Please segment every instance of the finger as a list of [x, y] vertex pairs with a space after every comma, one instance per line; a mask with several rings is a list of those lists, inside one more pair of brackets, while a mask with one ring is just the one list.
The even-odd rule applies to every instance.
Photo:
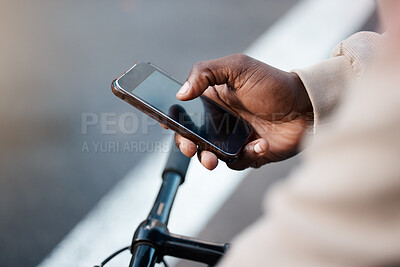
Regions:
[[[227, 93], [226, 91], [230, 91], [227, 85], [217, 85], [215, 86], [211, 86], [207, 89], [204, 91], [203, 95], [207, 97], [219, 105], [231, 112], [237, 115], [234, 109], [229, 106], [228, 104], [230, 99], [235, 97], [235, 95], [231, 92]], [[221, 94], [226, 95], [230, 94], [229, 95], [229, 97], [225, 97], [224, 99], [220, 98]]]
[[192, 68], [187, 80], [176, 95], [178, 99], [184, 101], [193, 99], [203, 94], [204, 91], [210, 86], [225, 84], [230, 84], [229, 80], [230, 81], [234, 81], [239, 72], [235, 72], [238, 68], [238, 67], [242, 62], [242, 58], [246, 56], [242, 55], [243, 56], [236, 55], [230, 56], [213, 60], [200, 62], [196, 63]]
[[216, 168], [218, 164], [218, 159], [216, 155], [211, 152], [207, 151], [201, 151], [200, 160], [202, 165], [209, 170], [212, 170]]
[[196, 154], [197, 150], [197, 145], [188, 139], [178, 134], [175, 134], [175, 142], [177, 146], [184, 155], [188, 157], [192, 157]]
[[249, 167], [260, 167], [261, 163], [265, 164], [269, 162], [265, 157], [269, 151], [269, 144], [267, 140], [262, 138], [251, 142], [245, 146], [238, 159], [236, 162], [227, 164], [227, 166], [235, 170], [241, 170], [245, 169]]
[[166, 130], [170, 129], [169, 128], [163, 124], [159, 123], [162, 128]]

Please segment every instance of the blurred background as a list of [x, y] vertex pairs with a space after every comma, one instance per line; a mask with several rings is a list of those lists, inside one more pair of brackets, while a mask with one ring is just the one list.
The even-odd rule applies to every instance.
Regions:
[[[150, 61], [171, 73], [179, 79], [184, 81], [194, 62], [242, 52], [300, 1], [296, 0], [206, 0], [198, 1], [176, 0], [86, 0], [82, 1], [26, 0], [0, 1], [0, 78], [1, 82], [0, 117], [0, 266], [33, 266], [39, 264], [52, 250], [85, 216], [111, 188], [131, 170], [139, 166], [144, 159], [151, 157], [154, 151], [151, 146], [125, 151], [109, 148], [110, 144], [117, 142], [135, 142], [150, 145], [170, 134], [114, 96], [110, 89], [111, 81], [133, 64], [135, 60]], [[242, 221], [232, 225], [228, 237], [230, 238], [258, 215], [262, 195], [269, 182], [262, 181], [263, 170], [256, 172], [252, 185], [236, 192], [230, 203], [236, 203], [236, 208], [227, 208], [214, 219], [222, 222], [243, 206], [255, 205], [254, 212]], [[127, 112], [134, 113], [141, 120], [126, 122], [142, 130], [127, 134], [118, 127], [118, 119]], [[104, 132], [104, 126], [99, 123], [86, 127], [83, 120], [96, 118], [110, 121], [109, 132]], [[285, 165], [277, 165], [274, 170], [282, 177], [290, 167]], [[373, 14], [364, 26], [359, 28], [370, 29], [375, 27]], [[205, 237], [215, 235], [218, 228], [208, 227]], [[254, 192], [254, 198], [248, 198]]]

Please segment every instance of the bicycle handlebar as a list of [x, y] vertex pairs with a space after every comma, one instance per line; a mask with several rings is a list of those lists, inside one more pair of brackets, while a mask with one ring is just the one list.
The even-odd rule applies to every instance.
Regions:
[[169, 217], [178, 188], [184, 181], [190, 159], [186, 157], [174, 146], [171, 150], [164, 170], [162, 175], [163, 181], [157, 197], [153, 206], [146, 220], [143, 221], [135, 231], [131, 245], [115, 252], [100, 264], [102, 267], [114, 257], [123, 251], [130, 249], [132, 256], [129, 267], [154, 267], [156, 263], [164, 262], [164, 256], [170, 256], [204, 263], [210, 266], [214, 266], [225, 253], [230, 245], [226, 243], [219, 243], [209, 242], [198, 239], [182, 236], [170, 233], [167, 226]]
[[179, 184], [183, 184], [186, 174], [190, 160], [191, 159], [185, 156], [177, 149], [175, 145], [174, 144], [169, 155], [166, 165], [162, 174], [162, 176], [164, 179], [166, 174], [172, 172], [180, 175], [181, 177], [181, 183]]
[[[155, 220], [166, 226], [168, 224], [168, 220], [175, 196], [180, 185], [183, 184], [190, 160], [191, 159], [185, 156], [173, 145], [170, 152], [166, 165], [162, 174], [163, 181], [159, 193], [146, 221], [141, 224], [145, 225], [147, 223]], [[132, 244], [131, 248], [132, 256], [129, 267], [152, 267], [161, 260], [153, 244], [139, 242], [135, 245]], [[139, 227], [135, 234], [136, 238], [140, 239], [143, 234], [143, 239], [147, 239], [149, 233], [144, 229], [150, 229], [145, 227]], [[135, 236], [134, 238], [133, 244], [135, 241]]]
[[137, 246], [132, 253], [132, 255], [131, 260], [129, 266], [132, 267], [152, 267], [155, 265], [157, 261], [157, 257], [156, 250], [154, 247], [147, 245], [140, 245], [142, 246]]

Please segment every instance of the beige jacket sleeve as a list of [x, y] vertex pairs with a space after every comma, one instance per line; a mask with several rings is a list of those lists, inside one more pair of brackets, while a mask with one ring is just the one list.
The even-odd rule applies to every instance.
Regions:
[[380, 67], [368, 71], [349, 92], [338, 110], [333, 116], [332, 123], [321, 126], [318, 133], [313, 139], [313, 144], [302, 154], [302, 165], [286, 180], [272, 188], [266, 200], [265, 215], [234, 240], [228, 254], [221, 262], [220, 267], [252, 266], [319, 267], [396, 266], [400, 266], [400, 93], [399, 87], [400, 79], [398, 72], [400, 64], [392, 68], [393, 73], [379, 73]]
[[383, 37], [379, 34], [371, 32], [359, 32], [339, 44], [332, 52], [331, 59], [322, 62], [307, 68], [294, 70], [293, 72], [297, 73], [305, 86], [314, 108], [314, 124], [317, 128], [321, 121], [328, 117], [341, 101], [346, 89], [353, 80], [364, 72], [368, 62], [382, 50], [383, 42]]

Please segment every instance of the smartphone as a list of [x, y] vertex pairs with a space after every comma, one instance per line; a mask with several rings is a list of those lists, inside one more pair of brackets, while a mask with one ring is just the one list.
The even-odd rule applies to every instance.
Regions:
[[112, 90], [114, 94], [120, 98], [172, 130], [178, 133], [197, 144], [200, 149], [210, 151], [216, 154], [218, 158], [226, 162], [232, 162], [236, 161], [245, 145], [250, 139], [253, 133], [253, 129], [247, 122], [236, 116], [205, 96], [201, 96], [193, 100], [187, 101], [181, 101], [176, 98], [176, 94], [183, 84], [172, 76], [151, 63], [143, 62], [137, 63], [117, 79], [112, 82]]

